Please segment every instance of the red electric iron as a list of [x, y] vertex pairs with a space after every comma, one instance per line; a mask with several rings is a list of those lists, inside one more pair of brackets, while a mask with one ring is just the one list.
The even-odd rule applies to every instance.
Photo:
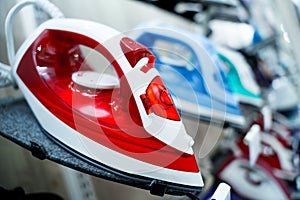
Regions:
[[139, 184], [151, 181], [154, 188], [160, 188], [154, 194], [162, 195], [168, 193], [180, 195], [200, 191], [203, 186], [203, 182], [192, 148], [194, 141], [187, 133], [174, 105], [173, 101], [158, 72], [153, 66], [155, 58], [147, 48], [123, 35], [117, 31], [104, 25], [88, 21], [64, 18], [53, 5], [46, 5], [44, 1], [28, 1], [20, 4], [11, 10], [6, 23], [6, 33], [11, 33], [11, 19], [18, 10], [28, 4], [34, 4], [46, 10], [54, 19], [49, 20], [39, 26], [27, 39], [19, 49], [15, 57], [14, 52], [12, 34], [7, 34], [9, 57], [10, 63], [13, 67], [12, 77], [24, 95], [29, 105], [45, 133], [72, 152], [107, 170], [111, 173], [117, 173], [133, 179]]
[[226, 182], [232, 186], [233, 190], [243, 198], [250, 199], [299, 199], [299, 191], [294, 190], [292, 185], [299, 180], [299, 156], [293, 150], [291, 144], [291, 136], [288, 129], [277, 121], [272, 121], [272, 113], [265, 114], [263, 111], [264, 115], [259, 114], [257, 118], [253, 123], [247, 132], [247, 134], [240, 137], [237, 141], [230, 145], [230, 147], [232, 154], [223, 161], [218, 170], [217, 176], [221, 180]]

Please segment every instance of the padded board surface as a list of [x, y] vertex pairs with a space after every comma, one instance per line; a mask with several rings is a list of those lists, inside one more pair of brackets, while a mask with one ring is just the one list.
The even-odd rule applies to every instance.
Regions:
[[[31, 151], [33, 155], [41, 159], [48, 159], [57, 163], [91, 175], [124, 184], [144, 189], [151, 190], [153, 187], [153, 180], [128, 174], [125, 174], [119, 171], [115, 171], [107, 168], [106, 166], [102, 166], [97, 163], [92, 163], [80, 156], [69, 151], [44, 133], [41, 128], [31, 110], [25, 100], [21, 97], [6, 97], [0, 99], [0, 135]], [[166, 183], [159, 183], [158, 185], [154, 184], [154, 188], [167, 184], [168, 186], [165, 192], [167, 194], [183, 195], [186, 193], [198, 191], [194, 188], [187, 188], [176, 185], [169, 185]]]

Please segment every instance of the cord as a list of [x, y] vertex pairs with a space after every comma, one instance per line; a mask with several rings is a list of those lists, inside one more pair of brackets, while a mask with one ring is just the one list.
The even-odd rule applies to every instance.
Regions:
[[14, 83], [11, 72], [11, 66], [13, 66], [15, 58], [15, 51], [13, 33], [13, 21], [15, 16], [25, 7], [29, 5], [34, 5], [40, 8], [47, 13], [48, 13], [51, 18], [63, 18], [64, 16], [60, 10], [53, 4], [47, 0], [26, 0], [24, 1], [19, 3], [14, 6], [9, 12], [6, 19], [5, 24], [5, 32], [7, 49], [8, 59], [10, 65], [10, 66], [0, 62], [0, 87], [5, 87]]
[[14, 17], [20, 12], [20, 10], [29, 5], [36, 5], [50, 15], [50, 17], [55, 18], [63, 18], [64, 16], [60, 10], [53, 4], [51, 3], [47, 0], [28, 0], [21, 2], [14, 6], [9, 12], [6, 19], [5, 24], [6, 46], [7, 44], [8, 55], [9, 65], [13, 65], [15, 54], [14, 42], [13, 35], [13, 29], [12, 31]]
[[11, 74], [11, 67], [2, 63], [0, 63], [0, 87], [5, 87], [10, 85], [14, 82], [13, 81]]

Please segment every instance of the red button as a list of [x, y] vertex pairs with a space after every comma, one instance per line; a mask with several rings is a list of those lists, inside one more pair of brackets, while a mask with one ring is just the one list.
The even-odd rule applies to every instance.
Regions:
[[170, 106], [174, 105], [173, 104], [173, 102], [169, 93], [168, 90], [165, 89], [161, 91], [161, 95], [160, 97], [162, 102], [167, 105]]

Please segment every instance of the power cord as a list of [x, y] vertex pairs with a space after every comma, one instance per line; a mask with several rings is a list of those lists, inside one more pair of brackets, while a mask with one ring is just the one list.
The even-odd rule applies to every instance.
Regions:
[[15, 54], [15, 53], [13, 34], [13, 21], [15, 16], [25, 7], [29, 5], [34, 5], [40, 8], [47, 13], [50, 17], [55, 18], [63, 18], [64, 16], [60, 10], [53, 4], [47, 0], [26, 0], [24, 1], [19, 3], [12, 8], [9, 12], [6, 18], [5, 25], [6, 45], [7, 45], [8, 55], [9, 64], [13, 66]]
[[48, 14], [50, 17], [55, 18], [63, 18], [64, 16], [60, 10], [53, 4], [47, 0], [26, 0], [24, 1], [19, 3], [14, 6], [9, 12], [6, 19], [5, 24], [5, 28], [6, 42], [8, 54], [8, 58], [10, 66], [0, 62], [0, 87], [5, 87], [13, 84], [14, 82], [12, 75], [12, 70], [11, 66], [13, 66], [15, 59], [15, 51], [13, 33], [13, 21], [16, 15], [25, 7], [29, 5], [34, 5], [36, 6]]
[[11, 67], [2, 63], [0, 63], [0, 88], [3, 87], [8, 87], [6, 86], [12, 85], [13, 81], [11, 73]]

